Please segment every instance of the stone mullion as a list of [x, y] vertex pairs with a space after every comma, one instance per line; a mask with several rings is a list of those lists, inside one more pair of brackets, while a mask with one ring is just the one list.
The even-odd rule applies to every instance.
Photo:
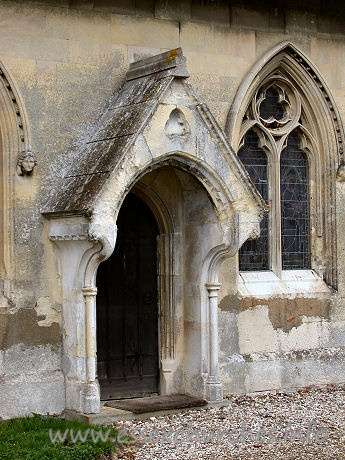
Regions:
[[272, 270], [279, 278], [281, 277], [282, 265], [281, 242], [281, 211], [280, 188], [280, 155], [276, 149], [273, 156], [270, 181], [271, 195], [271, 214], [270, 237], [270, 249]]

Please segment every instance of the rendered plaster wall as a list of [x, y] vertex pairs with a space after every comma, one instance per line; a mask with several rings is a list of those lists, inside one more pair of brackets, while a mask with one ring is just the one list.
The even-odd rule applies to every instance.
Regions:
[[[253, 298], [240, 300], [235, 296], [222, 301], [219, 313], [219, 330], [221, 354], [220, 361], [221, 374], [225, 393], [261, 391], [282, 388], [293, 388], [314, 385], [319, 385], [343, 382], [344, 346], [340, 333], [344, 326], [343, 320], [339, 320], [342, 303], [341, 299], [326, 299], [297, 297], [293, 298], [278, 297], [262, 299]], [[250, 306], [245, 302], [250, 300]]]
[[[274, 9], [264, 7], [260, 10], [235, 4], [179, 1], [170, 2], [78, 1], [51, 0], [47, 1], [0, 1], [0, 58], [19, 86], [28, 115], [32, 137], [32, 148], [37, 157], [38, 164], [32, 177], [15, 177], [15, 201], [13, 210], [14, 254], [8, 292], [15, 310], [0, 317], [1, 368], [1, 417], [32, 413], [60, 413], [64, 406], [64, 389], [61, 368], [61, 297], [58, 266], [53, 246], [47, 237], [47, 231], [40, 209], [57, 171], [63, 170], [69, 158], [68, 153], [85, 139], [111, 94], [120, 88], [129, 63], [143, 57], [181, 46], [187, 59], [190, 82], [202, 100], [207, 103], [219, 124], [223, 128], [235, 91], [248, 70], [261, 55], [282, 40], [290, 40], [302, 50], [318, 68], [328, 84], [344, 119], [345, 115], [345, 26], [341, 14], [329, 8], [329, 16], [314, 10], [311, 2], [303, 5], [305, 11]], [[230, 302], [236, 280], [236, 260], [230, 261], [223, 269], [222, 297], [229, 299], [219, 309], [221, 367], [226, 391], [250, 391], [282, 386], [289, 387], [329, 381], [343, 381], [342, 362], [342, 348], [344, 344], [344, 277], [343, 272], [345, 249], [341, 231], [345, 222], [343, 206], [338, 205], [337, 225], [339, 229], [338, 248], [339, 289], [317, 316], [300, 315], [307, 307], [302, 300], [278, 304], [285, 311], [295, 307], [301, 319], [287, 333], [285, 323], [280, 327], [270, 314], [276, 303], [269, 301], [248, 307], [238, 306], [237, 298]], [[337, 203], [344, 203], [344, 185], [338, 184]], [[262, 325], [260, 336], [255, 334], [256, 324]], [[28, 391], [28, 380], [33, 390]]]

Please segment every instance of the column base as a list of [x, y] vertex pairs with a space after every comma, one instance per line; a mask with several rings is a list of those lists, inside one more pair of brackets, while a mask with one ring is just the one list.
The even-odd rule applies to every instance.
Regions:
[[98, 382], [87, 383], [83, 383], [69, 382], [69, 384], [66, 384], [66, 409], [82, 413], [89, 414], [96, 414], [100, 413], [100, 391]]
[[100, 411], [100, 394], [99, 387], [98, 383], [93, 383], [85, 384], [85, 387], [82, 392], [81, 397], [81, 401], [83, 409], [82, 412], [86, 414], [99, 413]]
[[222, 384], [219, 378], [212, 377], [208, 377], [210, 378], [207, 378], [205, 387], [206, 399], [209, 402], [213, 402], [222, 401], [223, 399], [223, 395]]

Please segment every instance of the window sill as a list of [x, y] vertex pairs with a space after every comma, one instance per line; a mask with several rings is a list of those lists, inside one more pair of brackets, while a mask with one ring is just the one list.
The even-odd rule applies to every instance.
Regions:
[[241, 297], [248, 297], [265, 298], [274, 296], [281, 297], [294, 297], [298, 296], [309, 297], [330, 297], [332, 291], [314, 270], [287, 270], [282, 272], [281, 278], [278, 278], [272, 271], [254, 272], [239, 272], [238, 293]]

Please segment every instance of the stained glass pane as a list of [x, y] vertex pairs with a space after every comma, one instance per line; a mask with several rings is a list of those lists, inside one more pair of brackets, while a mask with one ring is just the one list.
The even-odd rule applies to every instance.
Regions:
[[279, 94], [277, 90], [273, 88], [268, 88], [265, 94], [265, 99], [261, 102], [260, 107], [260, 115], [262, 119], [267, 120], [272, 117], [276, 120], [281, 120], [285, 114], [283, 105], [279, 101]]
[[[246, 135], [244, 140], [244, 144], [238, 152], [238, 156], [244, 165], [248, 173], [264, 200], [268, 202], [268, 185], [267, 158], [265, 152], [259, 146], [259, 138], [253, 131], [249, 131]], [[269, 270], [268, 247], [268, 218], [264, 217], [261, 221], [260, 226], [260, 237], [255, 240], [247, 240], [239, 251], [239, 267], [241, 271], [248, 271]]]
[[297, 133], [291, 133], [288, 138], [287, 147], [281, 152], [280, 167], [281, 195], [281, 228], [282, 250], [282, 269], [305, 269], [310, 268], [309, 214], [308, 179], [308, 165], [306, 155], [299, 147], [299, 139]]

